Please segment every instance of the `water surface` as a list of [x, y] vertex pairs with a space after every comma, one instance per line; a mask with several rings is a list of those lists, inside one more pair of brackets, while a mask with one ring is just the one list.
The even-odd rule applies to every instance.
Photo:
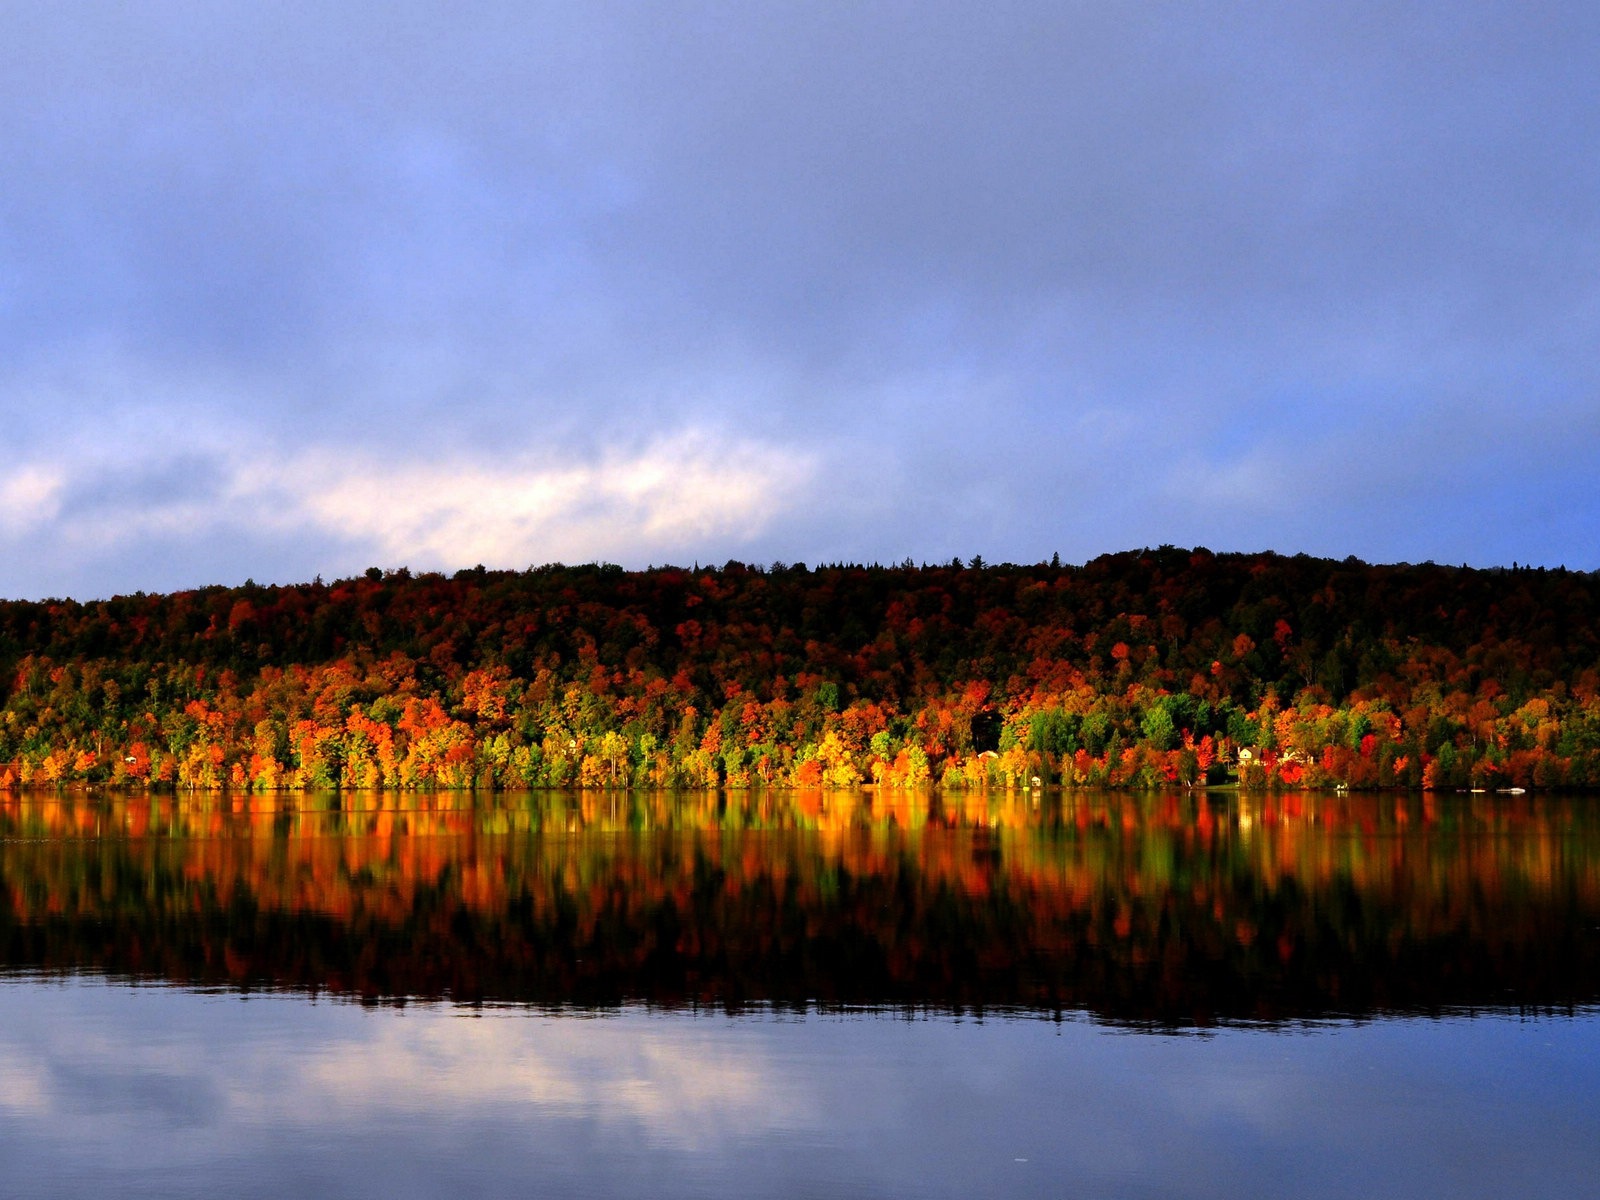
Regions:
[[1600, 1174], [1600, 819], [1588, 797], [982, 796], [960, 801], [835, 795], [689, 797], [543, 794], [488, 797], [27, 797], [0, 802], [0, 1166], [8, 1195], [1148, 1196], [1582, 1194]]

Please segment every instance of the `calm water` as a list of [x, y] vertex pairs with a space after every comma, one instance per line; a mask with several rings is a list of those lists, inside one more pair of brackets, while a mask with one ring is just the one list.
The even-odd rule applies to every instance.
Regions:
[[762, 797], [549, 795], [491, 797], [29, 797], [0, 800], [0, 1179], [6, 1196], [151, 1195], [338, 1196], [1474, 1196], [1594, 1194], [1600, 1153], [1600, 799], [1563, 797], [990, 797], [958, 802], [814, 794]]

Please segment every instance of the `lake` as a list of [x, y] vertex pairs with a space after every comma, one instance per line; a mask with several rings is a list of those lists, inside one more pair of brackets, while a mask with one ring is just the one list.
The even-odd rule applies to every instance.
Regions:
[[0, 798], [0, 1174], [7, 1196], [1281, 1196], [1587, 1195], [1600, 1177], [1600, 799], [1576, 796], [1003, 793], [939, 797], [820, 793], [662, 795], [599, 793], [493, 795], [34, 795]]

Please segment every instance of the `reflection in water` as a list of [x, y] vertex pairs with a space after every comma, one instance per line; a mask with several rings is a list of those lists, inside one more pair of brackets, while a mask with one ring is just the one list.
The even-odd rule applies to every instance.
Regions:
[[887, 1007], [959, 1011], [1088, 1011], [1105, 1020], [1162, 1026], [1473, 1008], [1562, 1008], [1600, 1001], [1600, 806], [1588, 798], [1465, 796], [998, 795], [951, 799], [833, 794], [630, 795], [589, 793], [492, 796], [13, 796], [0, 802], [0, 961], [9, 971], [81, 972], [241, 989], [290, 989], [392, 1000], [443, 998], [550, 1006]]
[[625, 1009], [594, 1017], [437, 1005], [363, 1007], [286, 995], [243, 997], [76, 980], [46, 983], [0, 980], [0, 1191], [24, 1197], [342, 1196], [850, 1197], [1171, 1196], [1430, 1197], [1583, 1196], [1600, 1174], [1600, 1024], [1562, 1018], [1392, 1021], [1281, 1032], [1232, 1028], [1195, 1036], [1121, 1036], [1087, 1021], [896, 1019], [883, 1015], [692, 1014]]
[[[1248, 1195], [1457, 1197], [1584, 1194], [1600, 1167], [1600, 813], [1584, 798], [978, 796], [957, 801], [813, 794], [783, 797], [542, 794], [488, 797], [29, 796], [0, 802], [0, 1190], [25, 1197], [132, 1196], [873, 1196]], [[1299, 1024], [1299, 1019], [1381, 1013], [1410, 1019]]]

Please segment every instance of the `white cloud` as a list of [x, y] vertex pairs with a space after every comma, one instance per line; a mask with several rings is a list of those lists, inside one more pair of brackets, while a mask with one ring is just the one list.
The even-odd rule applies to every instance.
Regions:
[[53, 520], [59, 512], [61, 495], [66, 479], [65, 472], [60, 468], [34, 465], [20, 467], [7, 477], [0, 478], [0, 532], [15, 535]]
[[517, 568], [549, 561], [662, 561], [748, 547], [779, 518], [793, 513], [816, 469], [814, 455], [705, 429], [690, 429], [595, 453], [509, 446], [493, 459], [452, 449], [431, 458], [368, 447], [343, 454], [324, 444], [293, 451], [258, 443], [247, 453], [218, 449], [229, 440], [199, 429], [178, 444], [140, 444], [126, 458], [71, 446], [0, 478], [0, 537], [19, 552], [41, 546], [82, 559], [139, 550], [141, 546], [173, 543], [200, 546], [235, 536], [323, 548], [306, 556], [303, 573], [355, 571], [371, 563], [449, 570], [476, 564]]
[[506, 566], [560, 560], [631, 559], [699, 545], [748, 542], [791, 506], [813, 470], [809, 457], [755, 442], [690, 431], [588, 460], [565, 460], [555, 454], [522, 454], [496, 463], [463, 458], [392, 463], [316, 450], [279, 463], [258, 459], [234, 475], [231, 504], [259, 510], [261, 520], [287, 532], [304, 525], [367, 546], [380, 561], [427, 567], [463, 566], [478, 562]]

